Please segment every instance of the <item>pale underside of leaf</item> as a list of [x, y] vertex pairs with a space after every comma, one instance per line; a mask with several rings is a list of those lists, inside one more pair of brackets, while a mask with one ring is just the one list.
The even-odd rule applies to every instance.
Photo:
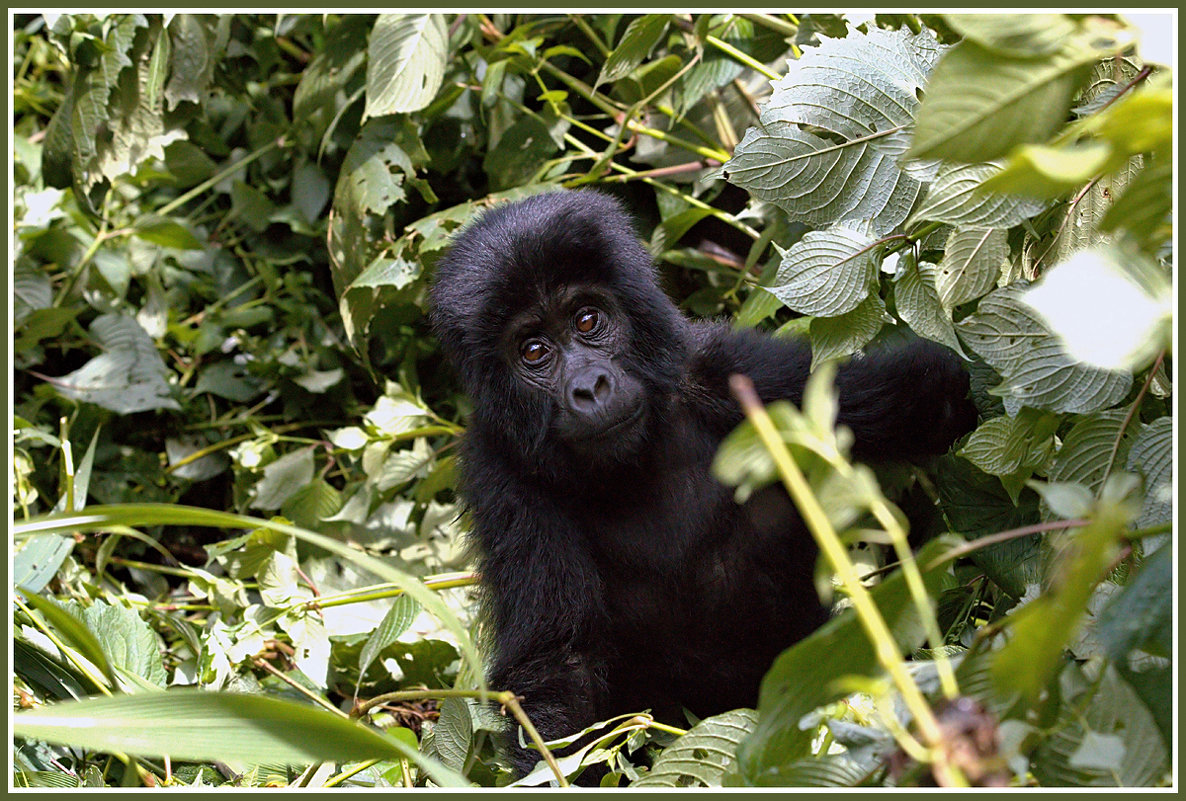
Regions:
[[949, 313], [942, 305], [935, 284], [935, 266], [927, 262], [910, 266], [894, 285], [897, 310], [902, 319], [919, 335], [940, 343], [964, 355], [953, 326]]
[[918, 35], [875, 29], [868, 34], [827, 41], [790, 64], [788, 74], [774, 84], [772, 97], [763, 111], [760, 126], [749, 130], [722, 171], [728, 180], [783, 208], [791, 217], [819, 227], [845, 220], [867, 220], [875, 233], [888, 233], [902, 223], [919, 197], [923, 184], [934, 175], [934, 163], [898, 163], [908, 144], [908, 131], [918, 104], [917, 94], [941, 48], [928, 31]]
[[758, 713], [749, 709], [738, 709], [702, 720], [660, 755], [649, 774], [632, 785], [633, 787], [688, 786], [687, 781], [691, 779], [695, 786], [718, 787], [725, 770], [733, 760], [738, 743], [753, 731]]
[[877, 264], [872, 249], [873, 241], [869, 236], [838, 226], [822, 231], [809, 232], [785, 253], [773, 283], [768, 290], [789, 307], [804, 314], [824, 316], [836, 316], [853, 310], [866, 298], [877, 279]]
[[1131, 376], [1128, 372], [1103, 370], [1075, 362], [1067, 355], [1058, 341], [1044, 326], [1035, 312], [1017, 298], [1022, 287], [1015, 285], [998, 290], [982, 299], [977, 312], [956, 325], [960, 338], [998, 371], [1004, 380], [998, 391], [1016, 409], [1018, 405], [1064, 412], [1089, 412], [1108, 407], [1120, 401], [1131, 385]]
[[363, 119], [395, 113], [416, 111], [425, 107], [435, 96], [443, 80], [447, 51], [447, 36], [441, 14], [403, 15], [379, 15], [372, 32], [368, 48], [369, 60], [367, 74], [366, 105]]
[[1141, 514], [1136, 523], [1136, 527], [1147, 527], [1171, 521], [1173, 512], [1172, 493], [1173, 463], [1173, 419], [1166, 415], [1145, 426], [1134, 443], [1128, 457], [1127, 468], [1131, 471], [1139, 470], [1145, 479], [1145, 499]]
[[1000, 170], [999, 165], [988, 163], [959, 165], [949, 164], [940, 168], [934, 182], [930, 185], [920, 206], [911, 216], [907, 224], [923, 220], [941, 222], [968, 227], [1009, 229], [1047, 208], [1048, 202], [1025, 198], [993, 194], [979, 189], [986, 179]]
[[937, 268], [936, 277], [936, 288], [941, 302], [948, 311], [962, 304], [980, 297], [995, 288], [1007, 263], [1009, 251], [1006, 231], [998, 229], [956, 229], [947, 240], [944, 256]]
[[812, 372], [820, 364], [830, 359], [847, 356], [861, 349], [874, 338], [886, 322], [892, 322], [892, 318], [888, 315], [884, 302], [878, 294], [871, 293], [863, 302], [850, 312], [834, 317], [817, 317], [812, 320], [809, 328], [812, 348]]
[[1102, 484], [1114, 449], [1121, 437], [1125, 414], [1121, 409], [1093, 414], [1080, 419], [1067, 434], [1050, 470], [1050, 481], [1081, 484], [1093, 492]]

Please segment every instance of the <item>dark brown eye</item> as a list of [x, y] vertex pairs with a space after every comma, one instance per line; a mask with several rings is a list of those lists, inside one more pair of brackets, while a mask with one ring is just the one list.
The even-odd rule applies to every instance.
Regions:
[[600, 317], [597, 309], [587, 308], [579, 312], [575, 319], [575, 328], [581, 333], [589, 333], [597, 328], [600, 321]]
[[548, 348], [545, 343], [537, 339], [532, 339], [523, 343], [520, 350], [522, 359], [529, 364], [537, 364], [548, 354]]

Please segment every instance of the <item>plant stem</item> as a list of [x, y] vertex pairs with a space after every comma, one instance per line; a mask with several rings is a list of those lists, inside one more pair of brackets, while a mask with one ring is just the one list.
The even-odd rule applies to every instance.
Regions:
[[244, 168], [267, 153], [284, 143], [284, 137], [280, 137], [254, 151], [200, 184], [162, 206], [154, 212], [154, 216], [166, 217], [176, 209], [205, 192], [236, 172]]
[[[290, 609], [300, 609], [327, 608], [390, 598], [406, 594], [403, 589], [392, 583], [385, 583], [324, 596], [295, 604]], [[480, 580], [479, 574], [472, 572], [463, 572], [425, 577], [424, 585], [433, 590], [441, 590], [474, 585]]]
[[255, 657], [252, 661], [255, 666], [264, 670], [289, 685], [300, 694], [317, 704], [339, 716], [348, 719], [349, 715], [343, 712], [325, 698], [309, 690], [273, 666], [266, 660], [260, 657]]
[[705, 41], [743, 65], [758, 72], [772, 81], [778, 80], [781, 76], [771, 71], [764, 65], [749, 55], [726, 42], [712, 35], [707, 35]]
[[740, 14], [739, 16], [777, 32], [785, 37], [793, 38], [798, 35], [798, 27], [782, 20], [774, 16], [765, 14]]
[[382, 760], [377, 758], [364, 761], [348, 769], [341, 772], [327, 780], [321, 785], [323, 788], [334, 787], [363, 771], [377, 764]]
[[1139, 408], [1140, 404], [1148, 390], [1157, 371], [1164, 359], [1165, 351], [1163, 350], [1158, 355], [1154, 363], [1148, 370], [1148, 374], [1132, 404], [1131, 404], [1118, 432], [1112, 447], [1106, 469], [1103, 475], [1097, 497], [1102, 490], [1107, 478], [1111, 473], [1124, 435], [1127, 429]]

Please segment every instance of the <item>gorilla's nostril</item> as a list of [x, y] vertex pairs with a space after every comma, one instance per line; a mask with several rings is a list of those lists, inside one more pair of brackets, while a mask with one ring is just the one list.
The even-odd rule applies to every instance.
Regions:
[[593, 395], [597, 400], [604, 401], [609, 395], [611, 387], [608, 377], [602, 374], [597, 377], [593, 390]]

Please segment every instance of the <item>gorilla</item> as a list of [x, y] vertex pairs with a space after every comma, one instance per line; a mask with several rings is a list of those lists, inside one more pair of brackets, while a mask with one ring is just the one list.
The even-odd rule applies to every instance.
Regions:
[[[827, 620], [812, 581], [817, 548], [782, 487], [766, 487], [740, 505], [709, 470], [720, 442], [743, 418], [727, 384], [731, 373], [749, 376], [763, 402], [800, 399], [811, 361], [806, 344], [685, 318], [660, 288], [653, 263], [616, 200], [594, 190], [548, 192], [494, 208], [461, 231], [439, 264], [430, 297], [432, 327], [474, 404], [461, 453], [461, 493], [469, 511], [493, 639], [489, 684], [514, 691], [544, 739], [563, 737], [613, 715], [649, 709], [659, 718], [682, 722], [684, 708], [701, 717], [756, 703], [760, 681], [776, 655]], [[837, 374], [841, 423], [854, 433], [854, 456], [867, 460], [907, 460], [942, 453], [975, 423], [967, 375], [958, 356], [937, 344], [918, 340], [854, 360]], [[518, 776], [530, 770], [540, 758], [511, 732], [506, 741]]]

